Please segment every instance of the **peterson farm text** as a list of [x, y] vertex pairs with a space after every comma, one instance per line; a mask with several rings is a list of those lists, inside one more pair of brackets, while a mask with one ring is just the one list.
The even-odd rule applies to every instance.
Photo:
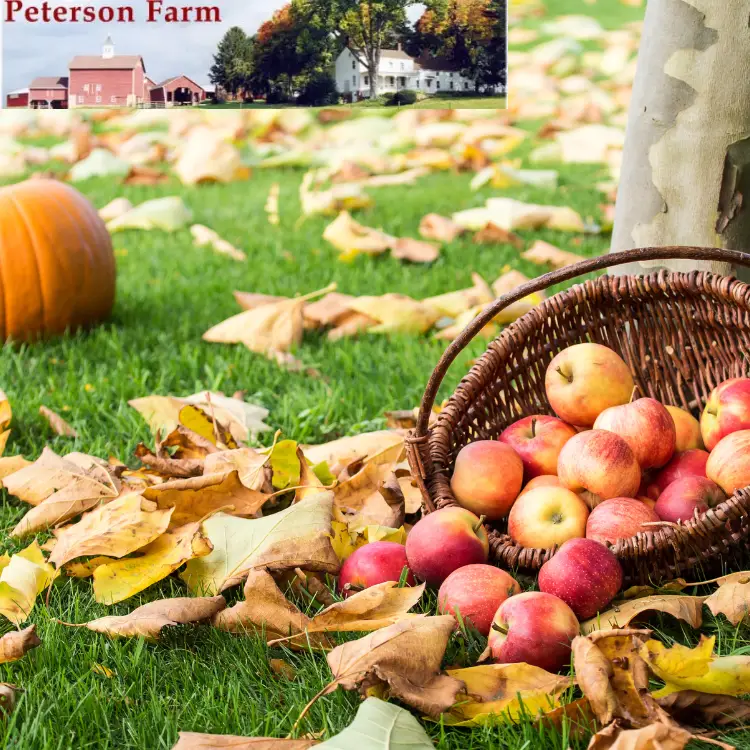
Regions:
[[181, 6], [167, 5], [161, 0], [145, 0], [137, 13], [134, 5], [108, 6], [76, 5], [72, 3], [53, 4], [46, 1], [41, 3], [27, 3], [22, 0], [3, 0], [5, 11], [3, 15], [4, 21], [9, 23], [20, 21], [31, 23], [81, 23], [104, 22], [133, 23], [137, 21], [177, 23], [195, 22], [204, 23], [221, 22], [220, 8], [212, 6]]

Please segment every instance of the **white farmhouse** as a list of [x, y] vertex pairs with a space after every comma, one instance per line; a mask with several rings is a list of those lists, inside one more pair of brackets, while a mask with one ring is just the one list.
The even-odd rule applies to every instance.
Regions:
[[[399, 49], [382, 49], [378, 71], [378, 93], [386, 93], [409, 89], [429, 95], [442, 92], [474, 91], [474, 82], [462, 76], [450, 63], [423, 55], [418, 58], [413, 58], [403, 51], [399, 45]], [[370, 82], [367, 67], [356, 59], [350, 49], [345, 48], [337, 58], [335, 66], [335, 78], [338, 92], [343, 95], [352, 95], [354, 99], [368, 98]]]

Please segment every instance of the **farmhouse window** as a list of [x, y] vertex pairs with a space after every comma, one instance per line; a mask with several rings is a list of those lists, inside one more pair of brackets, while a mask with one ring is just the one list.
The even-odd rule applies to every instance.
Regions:
[[416, 81], [416, 87], [419, 88], [420, 86], [420, 81], [418, 78]]
[[431, 79], [427, 79], [426, 84], [427, 82], [427, 87], [428, 89], [431, 88], [432, 81]]
[[450, 89], [453, 90], [454, 88], [454, 84], [452, 80], [450, 83]]
[[368, 75], [364, 75], [363, 78], [363, 82], [365, 86], [369, 85], [369, 77]]
[[46, 96], [48, 99], [52, 97], [52, 92], [49, 90], [46, 91]]
[[438, 80], [436, 80], [436, 89], [440, 89], [440, 81]]
[[111, 103], [114, 104], [117, 102], [117, 98], [116, 95], [112, 95], [111, 98]]
[[466, 82], [464, 84], [464, 89], [467, 90], [469, 89], [469, 84], [470, 83]]
[[405, 63], [401, 62], [403, 63], [400, 63], [400, 70], [403, 71], [405, 70]]
[[356, 61], [354, 60], [352, 60], [352, 68], [353, 70], [356, 69]]
[[101, 103], [102, 99], [102, 97], [100, 96], [96, 96], [95, 101], [97, 103]]
[[89, 93], [89, 84], [84, 84], [83, 89], [84, 93]]
[[100, 93], [102, 88], [101, 84], [96, 84], [96, 93]]
[[356, 86], [356, 74], [352, 76], [352, 81], [355, 86]]

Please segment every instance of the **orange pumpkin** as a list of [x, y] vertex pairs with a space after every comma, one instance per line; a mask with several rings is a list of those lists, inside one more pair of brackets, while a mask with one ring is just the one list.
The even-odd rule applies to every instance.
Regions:
[[28, 340], [90, 325], [107, 317], [112, 309], [115, 293], [115, 262], [110, 235], [93, 205], [74, 188], [54, 179], [35, 179], [0, 188], [0, 339]]

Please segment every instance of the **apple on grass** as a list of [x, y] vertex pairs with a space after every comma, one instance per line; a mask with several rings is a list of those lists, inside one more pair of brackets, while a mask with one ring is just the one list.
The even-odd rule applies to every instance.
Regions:
[[517, 581], [506, 572], [492, 565], [480, 564], [472, 564], [457, 569], [447, 577], [440, 587], [438, 594], [438, 608], [441, 613], [449, 613], [474, 626], [479, 633], [486, 637], [489, 633], [494, 615], [500, 605], [509, 597], [520, 593], [521, 589]]
[[618, 435], [629, 445], [642, 469], [658, 468], [667, 463], [674, 453], [676, 441], [676, 430], [674, 421], [668, 410], [659, 402], [651, 398], [640, 398], [630, 403], [605, 409], [597, 418], [594, 424], [594, 430], [607, 430]]
[[488, 650], [495, 663], [512, 663], [525, 662], [554, 673], [569, 665], [571, 656], [571, 641], [579, 634], [580, 624], [571, 608], [558, 597], [542, 592], [527, 592], [510, 597], [498, 609], [493, 620], [488, 640]]
[[710, 455], [707, 451], [699, 449], [691, 449], [680, 453], [675, 454], [671, 460], [657, 473], [648, 489], [648, 495], [656, 499], [670, 484], [679, 479], [690, 476], [706, 477], [706, 465]]
[[548, 400], [556, 414], [569, 424], [581, 427], [591, 427], [602, 411], [610, 407], [628, 403], [632, 397], [634, 382], [628, 366], [617, 353], [605, 346], [594, 343], [583, 343], [568, 347], [556, 355], [549, 364], [545, 377], [545, 387]]
[[750, 429], [750, 378], [734, 378], [725, 381], [718, 385], [711, 393], [701, 416], [700, 425], [703, 442], [708, 450], [712, 451], [721, 439], [733, 432]]
[[[404, 568], [408, 567], [405, 546], [394, 542], [378, 541], [364, 545], [353, 552], [344, 562], [341, 568], [338, 580], [338, 591], [346, 597], [355, 592], [387, 581], [400, 582]], [[406, 581], [411, 586], [416, 585], [416, 580], [409, 570]]]
[[603, 500], [623, 496], [633, 497], [637, 492], [641, 482], [641, 468], [633, 452], [627, 443], [615, 433], [604, 430], [588, 430], [573, 437], [563, 446], [558, 463], [558, 476], [563, 486], [574, 492], [582, 493], [586, 490], [585, 500], [591, 509]]
[[489, 541], [482, 522], [477, 516], [464, 508], [453, 506], [437, 510], [425, 516], [412, 527], [405, 545], [407, 561], [410, 569], [417, 577], [431, 586], [439, 587], [452, 572], [466, 565], [483, 563], [487, 562], [489, 551]]
[[688, 476], [677, 480], [669, 485], [659, 496], [653, 508], [662, 520], [675, 523], [691, 520], [696, 512], [700, 514], [724, 501], [726, 498], [723, 491], [716, 483], [705, 477], [693, 476]]
[[563, 544], [554, 556], [541, 567], [538, 578], [539, 587], [541, 591], [557, 596], [570, 606], [578, 619], [583, 620], [593, 617], [597, 612], [603, 611], [614, 598], [622, 586], [623, 574], [621, 565], [609, 548], [594, 539], [571, 539]]
[[470, 511], [484, 516], [490, 520], [498, 520], [506, 516], [519, 493], [523, 482], [523, 464], [520, 457], [510, 445], [494, 440], [480, 440], [468, 444], [458, 452], [451, 481], [451, 490], [460, 505]]
[[514, 541], [524, 547], [549, 548], [559, 545], [572, 538], [584, 536], [589, 513], [586, 503], [575, 493], [562, 487], [543, 486], [521, 494], [511, 509], [508, 520], [508, 533]]
[[676, 439], [675, 452], [678, 453], [693, 449], [703, 449], [704, 447], [699, 421], [687, 411], [681, 408], [667, 404], [665, 407], [672, 417], [675, 425], [676, 433]]
[[512, 447], [521, 459], [524, 469], [524, 480], [528, 481], [538, 476], [556, 474], [558, 457], [563, 445], [577, 433], [575, 429], [558, 418], [544, 415], [533, 415], [514, 422], [501, 433], [498, 439]]
[[711, 452], [706, 465], [706, 474], [708, 478], [717, 484], [729, 497], [737, 491], [750, 485], [750, 430], [741, 430], [727, 435], [721, 439]]
[[607, 500], [598, 505], [590, 514], [587, 522], [586, 537], [602, 543], [609, 542], [613, 544], [619, 540], [629, 538], [642, 531], [646, 531], [654, 528], [644, 524], [657, 523], [661, 520], [655, 511], [644, 503], [634, 498], [624, 497], [619, 497]]

